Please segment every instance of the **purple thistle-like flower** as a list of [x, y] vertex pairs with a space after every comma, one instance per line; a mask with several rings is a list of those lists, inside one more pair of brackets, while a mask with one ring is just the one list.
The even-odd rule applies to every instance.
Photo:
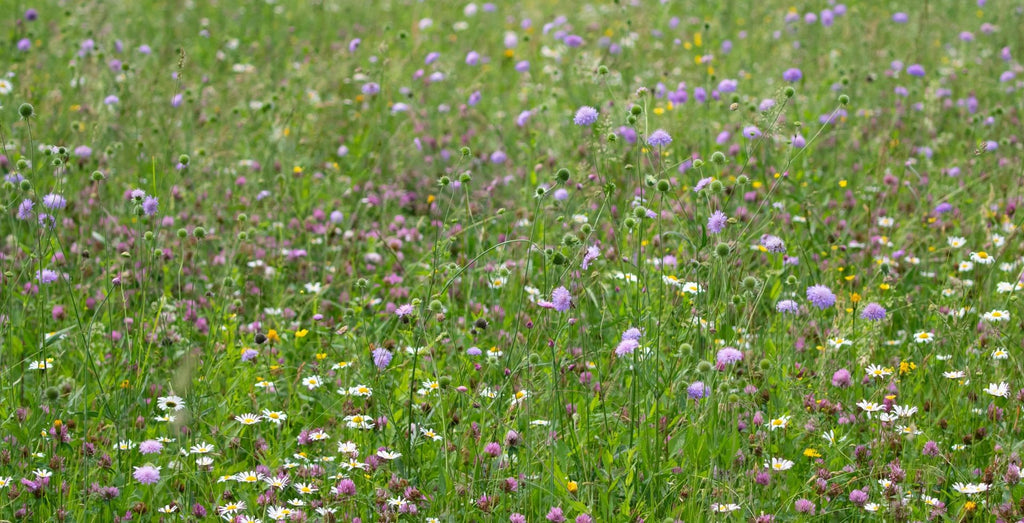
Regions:
[[727, 224], [728, 216], [719, 210], [710, 215], [707, 221], [707, 229], [710, 234], [719, 234]]
[[547, 520], [553, 523], [561, 523], [565, 521], [565, 518], [562, 509], [559, 507], [552, 507], [545, 517]]
[[628, 340], [639, 340], [643, 334], [638, 328], [632, 327], [623, 332], [621, 338], [623, 341]]
[[141, 467], [134, 467], [133, 477], [139, 482], [143, 484], [150, 484], [157, 483], [160, 479], [160, 471], [161, 467], [155, 467], [148, 464]]
[[576, 125], [581, 126], [590, 126], [597, 122], [598, 116], [598, 110], [590, 106], [582, 106], [577, 111], [573, 120]]
[[142, 208], [146, 216], [152, 216], [156, 215], [158, 211], [159, 203], [158, 198], [151, 196], [147, 196], [144, 200], [142, 204]]
[[697, 381], [688, 386], [687, 390], [687, 394], [690, 399], [697, 400], [707, 397], [711, 390], [701, 381]]
[[785, 70], [782, 76], [785, 81], [790, 82], [797, 82], [802, 79], [802, 71], [797, 68], [792, 68]]
[[108, 95], [104, 100], [104, 104], [109, 105], [114, 105], [118, 104], [120, 100], [119, 99], [116, 95]]
[[810, 287], [807, 289], [806, 294], [807, 299], [815, 306], [823, 310], [833, 306], [836, 301], [836, 297], [832, 291], [826, 286], [818, 284]]
[[509, 523], [526, 523], [526, 517], [522, 514], [518, 513], [514, 513], [509, 516]]
[[672, 143], [672, 138], [667, 132], [662, 129], [656, 129], [648, 138], [648, 144], [652, 146], [666, 146]]
[[374, 364], [379, 370], [383, 371], [390, 363], [393, 357], [393, 352], [381, 347], [373, 350], [372, 352], [372, 356]]
[[149, 439], [151, 440], [146, 440], [140, 443], [138, 447], [140, 454], [159, 454], [163, 449], [162, 443], [153, 439]]
[[371, 96], [379, 93], [380, 89], [380, 85], [374, 82], [368, 82], [361, 87], [361, 91], [364, 95]]
[[794, 505], [795, 510], [800, 513], [805, 513], [813, 515], [815, 512], [815, 504], [809, 500], [804, 498], [801, 498], [796, 501]]
[[17, 45], [17, 49], [23, 52], [31, 50], [31, 40], [27, 38], [23, 38], [18, 41]]
[[776, 236], [768, 234], [764, 234], [760, 240], [760, 245], [765, 248], [768, 252], [777, 253], [786, 253], [786, 248], [782, 239]]
[[706, 177], [699, 180], [695, 185], [693, 189], [694, 192], [699, 192], [703, 189], [713, 181], [713, 177]]
[[635, 339], [623, 339], [618, 345], [615, 350], [615, 354], [619, 357], [623, 357], [634, 352], [635, 349], [639, 347], [639, 342]]
[[37, 272], [36, 277], [38, 281], [42, 284], [47, 284], [55, 282], [59, 277], [59, 273], [53, 270], [47, 269], [43, 269], [38, 271]]
[[751, 125], [744, 127], [742, 135], [749, 139], [754, 139], [759, 137], [763, 134], [756, 126]]
[[552, 303], [555, 310], [559, 312], [565, 312], [571, 307], [571, 294], [564, 286], [560, 286], [552, 291]]
[[919, 64], [912, 64], [907, 67], [907, 73], [912, 76], [921, 77], [925, 76], [925, 70], [923, 66]]
[[897, 12], [892, 15], [892, 22], [903, 24], [909, 22], [909, 17], [907, 13], [901, 12]]
[[861, 314], [861, 318], [870, 321], [879, 321], [885, 318], [887, 313], [886, 309], [879, 304], [874, 302], [871, 302], [865, 306]]
[[852, 383], [852, 377], [850, 372], [846, 368], [841, 368], [834, 373], [831, 382], [833, 386], [840, 388], [844, 388], [849, 387]]
[[777, 312], [785, 314], [799, 314], [799, 306], [796, 301], [787, 299], [777, 302], [776, 307]]
[[600, 254], [600, 249], [595, 245], [593, 245], [588, 247], [584, 255], [583, 259], [581, 263], [581, 269], [587, 270], [591, 262], [598, 258]]
[[742, 361], [744, 356], [741, 351], [733, 347], [726, 347], [718, 351], [716, 358], [717, 363], [724, 365]]
[[27, 220], [32, 217], [32, 210], [34, 205], [33, 201], [29, 199], [25, 199], [19, 204], [18, 209], [16, 217], [20, 220]]
[[42, 203], [44, 207], [51, 209], [61, 209], [65, 208], [67, 203], [66, 199], [62, 195], [51, 193], [44, 196]]
[[411, 315], [414, 311], [414, 307], [410, 304], [405, 304], [400, 306], [396, 309], [394, 313], [397, 317], [402, 318]]

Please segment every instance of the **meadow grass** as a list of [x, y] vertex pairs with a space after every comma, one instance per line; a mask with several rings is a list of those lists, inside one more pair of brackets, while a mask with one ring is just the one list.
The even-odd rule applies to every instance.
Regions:
[[1020, 487], [1022, 382], [1020, 193], [1024, 7], [1016, 0], [964, 2], [692, 2], [498, 3], [400, 2], [54, 2], [8, 5], [0, 83], [1, 203], [0, 236], [0, 519], [34, 521], [567, 521], [1016, 520], [1024, 518], [1024, 487]]

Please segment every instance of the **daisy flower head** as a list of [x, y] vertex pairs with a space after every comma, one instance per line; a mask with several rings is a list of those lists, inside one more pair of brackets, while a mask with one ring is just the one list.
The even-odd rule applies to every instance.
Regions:
[[314, 390], [322, 386], [323, 382], [320, 376], [316, 375], [306, 377], [302, 379], [302, 384], [308, 388], [308, 390]]
[[947, 238], [947, 244], [952, 248], [957, 249], [964, 246], [966, 243], [966, 238], [952, 236]]
[[914, 334], [914, 341], [919, 344], [927, 344], [932, 343], [934, 339], [934, 335], [929, 332], [925, 332], [921, 331]]
[[983, 315], [984, 320], [991, 322], [1004, 322], [1009, 321], [1010, 315], [1009, 311], [1005, 310], [993, 310], [988, 312]]
[[785, 429], [788, 425], [790, 421], [791, 416], [786, 415], [779, 418], [772, 419], [769, 423], [770, 430], [775, 431], [773, 430], [780, 429]]
[[434, 441], [440, 441], [443, 439], [441, 435], [437, 434], [436, 432], [431, 429], [424, 428], [420, 428], [420, 431], [423, 436]]
[[271, 411], [265, 408], [262, 412], [263, 419], [265, 419], [275, 424], [280, 424], [287, 419], [287, 414], [283, 412], [277, 411]]
[[735, 511], [741, 508], [738, 504], [728, 504], [712, 504], [712, 511], [716, 513], [727, 513]]
[[990, 265], [995, 263], [995, 258], [984, 251], [978, 251], [970, 253], [970, 258], [972, 262], [977, 263], [983, 265]]
[[953, 486], [953, 489], [959, 493], [967, 495], [972, 495], [982, 493], [987, 491], [990, 486], [986, 483], [976, 483], [978, 484], [956, 482]]
[[876, 223], [878, 227], [883, 228], [889, 228], [893, 227], [894, 223], [894, 219], [890, 217], [886, 216], [882, 216], [877, 219]]
[[983, 391], [988, 394], [998, 397], [1004, 397], [1004, 398], [1009, 396], [1009, 385], [1005, 382], [998, 383], [1000, 384], [990, 383]]
[[866, 372], [869, 377], [876, 379], [880, 379], [888, 376], [892, 374], [892, 369], [882, 367], [882, 366], [872, 364], [866, 368]]
[[260, 422], [262, 420], [262, 416], [256, 414], [250, 413], [246, 413], [234, 417], [235, 420], [243, 425], [253, 425]]
[[1007, 359], [1009, 355], [1006, 349], [1002, 348], [997, 348], [999, 349], [994, 350], [992, 354], [992, 358], [998, 360]]
[[958, 265], [958, 271], [962, 273], [969, 272], [973, 270], [974, 266], [973, 262], [969, 261], [961, 261]]
[[164, 411], [179, 411], [185, 408], [184, 400], [181, 397], [174, 395], [159, 397], [157, 403], [158, 408]]
[[793, 461], [781, 458], [775, 458], [773, 457], [770, 462], [767, 462], [764, 464], [765, 468], [769, 468], [775, 471], [785, 471], [790, 469], [794, 465]]

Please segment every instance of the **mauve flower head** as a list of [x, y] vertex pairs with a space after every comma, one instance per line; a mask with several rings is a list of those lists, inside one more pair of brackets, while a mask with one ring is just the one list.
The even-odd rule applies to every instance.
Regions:
[[731, 137], [731, 133], [727, 131], [721, 131], [716, 137], [716, 142], [718, 145], [722, 145], [728, 142]]
[[901, 24], [909, 22], [909, 17], [907, 13], [901, 12], [897, 12], [892, 15], [892, 21], [896, 23], [900, 23]]
[[743, 353], [734, 347], [726, 347], [717, 351], [716, 360], [718, 364], [730, 364], [744, 360], [743, 359]]
[[582, 106], [577, 111], [574, 117], [574, 123], [579, 126], [590, 126], [597, 122], [598, 118], [598, 111], [594, 107], [588, 106]]
[[863, 506], [868, 500], [868, 495], [865, 491], [859, 490], [853, 490], [849, 496], [849, 500], [855, 505], [859, 506]]
[[652, 146], [666, 146], [672, 143], [672, 138], [667, 132], [662, 129], [656, 129], [648, 138], [648, 144]]
[[440, 57], [440, 53], [436, 52], [429, 52], [426, 56], [424, 61], [425, 65], [429, 65], [437, 61]]
[[709, 216], [707, 223], [707, 229], [709, 234], [718, 234], [723, 230], [727, 223], [728, 218], [726, 214], [719, 210], [717, 210]]
[[796, 501], [794, 505], [795, 510], [800, 513], [805, 513], [813, 515], [815, 512], [815, 504], [809, 500], [804, 498], [801, 498]]
[[490, 156], [491, 163], [498, 164], [503, 164], [507, 159], [507, 154], [503, 151], [499, 150], [493, 152]]
[[800, 134], [795, 134], [792, 139], [792, 144], [794, 148], [802, 148], [806, 146], [806, 139]]
[[802, 71], [797, 68], [791, 68], [784, 71], [783, 76], [784, 81], [791, 82], [795, 82], [799, 81], [802, 77]]
[[514, 513], [509, 516], [509, 523], [526, 523], [526, 517], [519, 513]]
[[561, 523], [565, 521], [565, 518], [562, 509], [559, 507], [551, 507], [551, 508], [545, 517], [549, 521], [553, 523]]
[[361, 87], [361, 91], [364, 95], [371, 96], [380, 93], [380, 85], [375, 82], [368, 82]]
[[699, 180], [695, 185], [693, 189], [694, 192], [699, 192], [703, 189], [713, 181], [713, 177], [706, 177]]
[[32, 217], [32, 210], [35, 203], [30, 199], [25, 199], [19, 204], [16, 217], [20, 220], [27, 220]]
[[690, 399], [697, 400], [707, 397], [711, 390], [701, 381], [697, 381], [688, 386], [687, 390], [687, 394]]
[[374, 364], [379, 370], [384, 370], [390, 363], [393, 356], [392, 352], [382, 347], [378, 347], [372, 351], [372, 356]]
[[396, 308], [394, 314], [400, 318], [408, 316], [412, 314], [414, 310], [413, 306], [410, 304], [405, 304]]
[[162, 443], [156, 440], [150, 439], [151, 440], [146, 440], [140, 443], [138, 447], [140, 454], [158, 454], [162, 451], [163, 447]]
[[749, 139], [754, 139], [760, 137], [762, 134], [760, 130], [755, 126], [749, 125], [744, 128], [742, 132], [743, 136]]
[[721, 93], [728, 93], [735, 92], [738, 87], [738, 80], [732, 79], [723, 79], [718, 85], [717, 90]]
[[47, 284], [55, 282], [59, 277], [59, 273], [53, 270], [49, 269], [42, 269], [37, 271], [36, 278], [39, 282], [43, 284]]
[[467, 105], [472, 106], [476, 106], [482, 99], [482, 95], [481, 91], [477, 90], [477, 91], [472, 92], [467, 101]]
[[769, 234], [763, 234], [760, 240], [760, 245], [769, 252], [774, 253], [786, 253], [786, 248], [782, 239], [776, 236]]
[[104, 100], [104, 104], [109, 105], [115, 105], [119, 103], [119, 98], [115, 95], [108, 95]]
[[912, 64], [907, 67], [907, 73], [912, 76], [921, 77], [925, 76], [925, 70], [923, 66], [919, 64]]
[[777, 312], [785, 314], [799, 314], [799, 306], [796, 301], [787, 299], [777, 302], [776, 307]]
[[18, 41], [17, 45], [17, 49], [23, 52], [31, 50], [31, 40], [27, 38], [23, 38]]
[[465, 62], [467, 65], [474, 66], [479, 64], [480, 60], [480, 55], [475, 51], [471, 51], [466, 54]]
[[575, 523], [593, 523], [594, 521], [592, 517], [590, 515], [586, 514], [579, 514], [575, 519]]
[[571, 307], [571, 293], [563, 286], [561, 286], [552, 291], [552, 303], [555, 310], [559, 312], [565, 312]]
[[582, 46], [584, 42], [583, 38], [577, 35], [569, 35], [563, 38], [563, 42], [566, 46], [574, 48]]
[[617, 346], [615, 350], [616, 356], [621, 357], [628, 355], [633, 353], [635, 349], [639, 347], [640, 345], [638, 341], [634, 339], [623, 339]]
[[33, 8], [30, 8], [25, 11], [24, 17], [26, 21], [33, 21], [37, 20], [38, 16], [37, 10]]
[[158, 198], [151, 196], [147, 196], [144, 200], [142, 204], [142, 208], [146, 216], [154, 216], [157, 214], [159, 207], [159, 203]]
[[160, 473], [161, 467], [155, 467], [149, 464], [147, 464], [141, 467], [134, 467], [133, 477], [139, 482], [143, 484], [150, 484], [157, 483], [160, 479]]
[[851, 374], [846, 368], [841, 368], [834, 373], [831, 382], [833, 386], [840, 388], [844, 388], [849, 387], [852, 383], [852, 379]]
[[54, 193], [50, 193], [45, 195], [42, 202], [43, 206], [50, 209], [62, 209], [66, 207], [66, 200], [63, 196]]
[[872, 301], [865, 306], [861, 314], [861, 318], [870, 321], [880, 321], [886, 317], [886, 309], [879, 304]]
[[806, 292], [807, 299], [815, 306], [823, 310], [833, 306], [836, 301], [836, 297], [832, 291], [827, 287], [823, 285], [818, 284], [808, 288]]
[[515, 68], [516, 71], [522, 73], [528, 72], [530, 68], [530, 64], [529, 61], [523, 60], [516, 63]]

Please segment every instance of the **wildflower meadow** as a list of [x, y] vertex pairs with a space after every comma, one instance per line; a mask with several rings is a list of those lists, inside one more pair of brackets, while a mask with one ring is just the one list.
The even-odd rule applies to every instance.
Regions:
[[1024, 518], [1024, 367], [1024, 240], [1018, 207], [1024, 204], [1024, 4], [1020, 0], [802, 1], [583, 0], [578, 2], [389, 0], [44, 2], [7, 2], [0, 61], [0, 516], [1, 521], [378, 522], [1018, 521]]

